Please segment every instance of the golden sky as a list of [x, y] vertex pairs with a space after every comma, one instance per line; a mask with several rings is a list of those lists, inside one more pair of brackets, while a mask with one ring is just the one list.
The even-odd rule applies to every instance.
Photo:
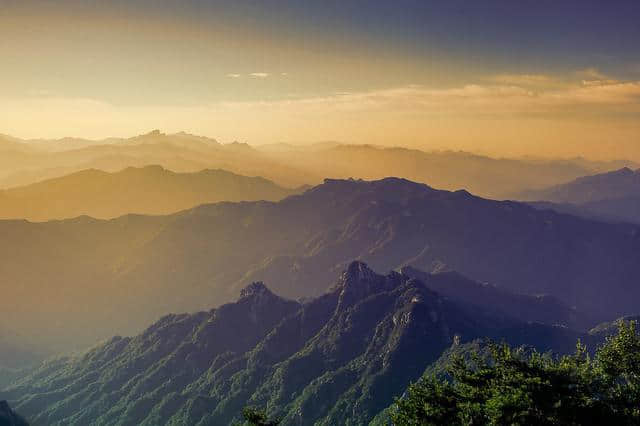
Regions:
[[0, 0], [0, 133], [29, 138], [130, 136], [156, 128], [169, 132], [185, 131], [210, 136], [225, 142], [237, 140], [256, 144], [278, 142], [306, 143], [325, 140], [418, 147], [425, 149], [458, 149], [500, 155], [582, 155], [596, 158], [629, 157], [640, 161], [640, 54], [633, 48], [639, 36], [637, 7], [622, 0], [616, 8], [605, 8], [596, 2], [584, 1], [577, 10], [570, 1], [560, 8], [542, 0], [534, 11], [493, 0], [480, 7], [459, 2], [444, 3], [403, 0], [392, 6], [388, 2], [198, 1], [10, 1]]

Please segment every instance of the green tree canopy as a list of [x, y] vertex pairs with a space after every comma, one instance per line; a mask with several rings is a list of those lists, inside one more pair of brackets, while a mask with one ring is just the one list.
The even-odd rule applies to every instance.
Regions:
[[270, 419], [264, 410], [258, 408], [252, 407], [245, 407], [243, 410], [243, 417], [245, 422], [244, 424], [248, 426], [275, 426], [279, 425], [280, 421], [279, 419]]
[[407, 394], [391, 407], [390, 416], [395, 425], [603, 425], [640, 425], [640, 340], [635, 323], [619, 321], [617, 334], [608, 338], [596, 352], [594, 357], [590, 357], [585, 347], [578, 342], [575, 354], [559, 357], [519, 348], [515, 349], [505, 344], [491, 344], [485, 354], [475, 350], [470, 356], [454, 355], [446, 370], [446, 377], [427, 376], [409, 387]]

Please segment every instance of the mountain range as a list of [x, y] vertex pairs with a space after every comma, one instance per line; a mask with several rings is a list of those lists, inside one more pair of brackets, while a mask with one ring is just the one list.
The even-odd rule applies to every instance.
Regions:
[[[20, 333], [58, 351], [79, 348], [110, 335], [136, 333], [159, 316], [171, 312], [192, 312], [230, 301], [240, 289], [252, 281], [267, 281], [278, 294], [294, 299], [321, 295], [353, 259], [363, 260], [378, 270], [391, 270], [410, 265], [427, 272], [453, 271], [511, 292], [541, 296], [551, 307], [556, 299], [585, 318], [604, 319], [635, 313], [640, 273], [640, 226], [602, 223], [548, 211], [540, 211], [519, 202], [483, 200], [464, 191], [448, 192], [395, 177], [376, 181], [332, 180], [278, 202], [266, 201], [210, 204], [167, 216], [128, 215], [106, 221], [86, 217], [42, 223], [19, 221], [0, 221], [0, 265], [6, 285], [0, 305], [7, 323]], [[37, 303], [38, 311], [29, 308]]]
[[581, 177], [565, 184], [561, 184], [542, 189], [524, 191], [518, 194], [514, 198], [527, 201], [534, 201], [533, 205], [540, 208], [547, 208], [578, 215], [610, 221], [626, 221], [640, 224], [640, 169], [635, 171], [626, 167], [621, 169], [605, 173]]
[[91, 169], [21, 187], [0, 190], [0, 219], [26, 219], [32, 221], [41, 221], [70, 218], [86, 215], [91, 217], [108, 219], [131, 213], [157, 215], [173, 213], [203, 204], [221, 201], [243, 201], [266, 200], [276, 201], [303, 190], [293, 190], [279, 186], [268, 180], [258, 177], [246, 177], [222, 170], [206, 170], [190, 173], [176, 173], [157, 166], [148, 166], [140, 168], [131, 167], [114, 173]]
[[223, 169], [245, 176], [261, 176], [285, 187], [319, 184], [324, 177], [378, 179], [393, 175], [451, 190], [464, 188], [476, 194], [493, 198], [504, 198], [515, 192], [530, 188], [539, 188], [568, 181], [577, 177], [611, 170], [625, 166], [639, 166], [629, 161], [600, 162], [582, 159], [492, 158], [465, 152], [439, 151], [428, 152], [414, 149], [381, 147], [370, 145], [350, 145], [328, 142], [305, 146], [283, 144], [255, 146], [240, 143], [222, 144], [213, 139], [184, 133], [166, 134], [156, 131], [129, 138], [110, 138], [98, 141], [69, 138], [54, 140], [23, 140], [0, 135], [0, 188], [23, 186], [89, 169], [113, 172], [128, 168], [157, 164], [176, 172], [195, 172], [205, 169]]
[[[590, 345], [602, 339], [561, 326], [522, 321], [507, 314], [497, 300], [488, 308], [481, 299], [475, 303], [453, 296], [446, 297], [430, 289], [429, 284], [401, 273], [378, 275], [361, 262], [352, 262], [325, 294], [302, 302], [289, 300], [273, 294], [263, 283], [253, 283], [241, 290], [239, 300], [205, 312], [165, 316], [136, 337], [115, 337], [77, 356], [54, 359], [33, 370], [0, 393], [35, 425], [223, 425], [238, 419], [243, 407], [249, 405], [263, 407], [274, 416], [282, 416], [282, 425], [301, 425], [366, 424], [385, 408], [450, 347], [487, 337], [517, 344], [526, 343], [540, 350], [571, 351], [578, 338]], [[522, 306], [540, 301], [522, 298]]]
[[130, 167], [143, 167], [149, 165], [159, 165], [176, 172], [196, 172], [206, 169], [222, 169], [246, 176], [262, 176], [275, 181], [284, 186], [292, 187], [315, 181], [305, 171], [270, 160], [244, 143], [221, 144], [213, 139], [182, 133], [167, 135], [155, 130], [149, 133], [129, 138], [113, 138], [97, 141], [66, 138], [61, 140], [47, 141], [24, 141], [14, 138], [0, 137], [0, 188], [23, 186], [89, 169], [115, 172]]
[[495, 158], [460, 151], [435, 151], [427, 152], [416, 149], [367, 145], [324, 144], [320, 146], [303, 149], [293, 147], [287, 150], [282, 147], [275, 152], [265, 150], [274, 161], [284, 161], [288, 164], [298, 164], [316, 175], [345, 179], [350, 177], [374, 180], [390, 176], [405, 178], [414, 181], [424, 183], [443, 189], [453, 190], [464, 189], [481, 196], [498, 199], [506, 198], [515, 191], [533, 187], [544, 187], [596, 172], [606, 171], [621, 165], [633, 165], [634, 163], [616, 161], [610, 162], [594, 162], [578, 158], [574, 159]]

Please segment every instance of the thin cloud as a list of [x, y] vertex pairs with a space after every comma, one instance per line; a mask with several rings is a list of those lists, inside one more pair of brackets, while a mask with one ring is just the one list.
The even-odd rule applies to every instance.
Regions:
[[437, 89], [416, 85], [364, 92], [342, 93], [324, 97], [264, 102], [230, 102], [220, 104], [223, 108], [274, 111], [290, 109], [298, 114], [304, 111], [322, 114], [340, 111], [345, 112], [386, 112], [390, 114], [407, 114], [453, 115], [460, 114], [482, 116], [494, 115], [503, 116], [534, 114], [548, 114], [559, 117], [566, 113], [574, 116], [582, 112], [600, 112], [606, 114], [622, 110], [627, 112], [640, 113], [640, 81], [591, 84], [586, 85], [577, 83], [560, 88], [538, 90], [523, 86], [507, 85], [487, 85], [471, 84], [455, 88]]
[[607, 80], [610, 78], [595, 68], [591, 67], [589, 68], [583, 69], [576, 72], [577, 76], [586, 80]]
[[585, 86], [593, 86], [612, 85], [618, 84], [622, 83], [618, 80], [612, 79], [605, 79], [601, 80], [582, 80], [582, 84]]
[[543, 74], [500, 74], [490, 78], [490, 81], [503, 84], [523, 85], [542, 86], [558, 83], [557, 79], [551, 76]]

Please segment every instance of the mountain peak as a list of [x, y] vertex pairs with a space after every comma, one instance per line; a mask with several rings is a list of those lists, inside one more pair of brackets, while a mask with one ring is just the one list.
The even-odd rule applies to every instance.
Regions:
[[366, 263], [359, 261], [352, 261], [349, 265], [343, 276], [344, 282], [371, 281], [377, 278], [378, 276], [374, 271], [370, 269]]
[[240, 291], [240, 297], [242, 299], [252, 297], [258, 297], [264, 295], [269, 295], [273, 296], [273, 294], [263, 282], [259, 281], [260, 282], [254, 282], [248, 285]]
[[159, 129], [155, 129], [141, 136], [146, 137], [154, 137], [162, 136], [166, 135], [159, 130]]
[[352, 304], [364, 299], [370, 295], [378, 292], [393, 289], [405, 281], [405, 277], [400, 274], [393, 272], [386, 276], [378, 274], [371, 270], [368, 265], [360, 261], [352, 261], [342, 275], [337, 287], [341, 288], [340, 295], [340, 304], [344, 307]]
[[612, 173], [617, 173], [626, 175], [630, 175], [635, 173], [631, 168], [627, 167], [624, 167]]
[[417, 196], [429, 195], [442, 192], [422, 183], [417, 183], [403, 178], [391, 177], [386, 177], [381, 179], [373, 180], [353, 179], [355, 178], [342, 179], [326, 178], [323, 183], [313, 188], [311, 194], [321, 194], [334, 196], [342, 194], [348, 196], [364, 196], [378, 200], [398, 201], [405, 200], [410, 197]]

